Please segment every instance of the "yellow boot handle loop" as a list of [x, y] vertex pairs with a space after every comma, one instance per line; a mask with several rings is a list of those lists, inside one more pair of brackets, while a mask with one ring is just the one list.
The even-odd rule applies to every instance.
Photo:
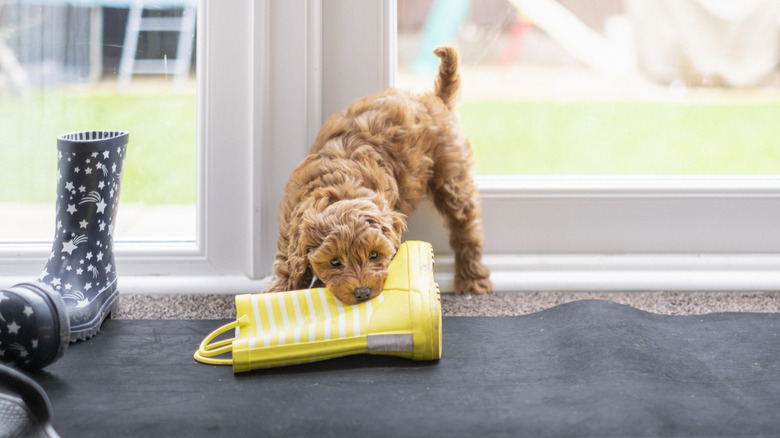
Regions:
[[239, 319], [224, 325], [215, 330], [210, 334], [200, 343], [199, 348], [195, 353], [194, 357], [197, 361], [208, 364], [219, 365], [230, 365], [233, 363], [232, 358], [228, 359], [218, 359], [212, 357], [227, 353], [232, 352], [232, 344], [235, 338], [227, 339], [211, 343], [219, 335], [237, 327], [243, 323], [247, 322], [247, 318], [245, 314]]

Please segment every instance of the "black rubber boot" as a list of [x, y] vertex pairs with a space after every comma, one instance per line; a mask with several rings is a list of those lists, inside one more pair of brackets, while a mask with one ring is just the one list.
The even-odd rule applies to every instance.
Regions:
[[113, 232], [115, 215], [117, 210], [125, 151], [129, 135], [127, 131], [89, 131], [63, 135], [58, 138], [58, 168], [56, 229], [53, 247], [48, 261], [38, 280], [58, 291], [64, 299], [70, 319], [71, 341], [86, 340], [97, 334], [104, 320], [118, 309], [118, 298], [117, 277], [113, 251]]
[[39, 369], [59, 359], [67, 349], [70, 333], [70, 326], [64, 301], [62, 297], [48, 286], [40, 283], [23, 283], [4, 290], [0, 290], [0, 360], [30, 370]]

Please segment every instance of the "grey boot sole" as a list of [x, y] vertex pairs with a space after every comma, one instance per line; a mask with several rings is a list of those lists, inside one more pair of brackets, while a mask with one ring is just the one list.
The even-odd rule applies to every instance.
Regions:
[[105, 302], [101, 307], [98, 312], [92, 320], [75, 326], [71, 326], [70, 338], [70, 342], [84, 341], [90, 339], [99, 333], [105, 320], [109, 319], [118, 314], [119, 308], [119, 292], [115, 291]]

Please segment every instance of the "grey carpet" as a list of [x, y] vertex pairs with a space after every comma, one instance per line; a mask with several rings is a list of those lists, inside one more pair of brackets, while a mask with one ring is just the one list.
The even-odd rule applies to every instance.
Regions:
[[532, 314], [508, 317], [445, 317], [443, 358], [436, 362], [414, 362], [398, 358], [360, 355], [298, 366], [234, 375], [230, 368], [196, 364], [191, 355], [203, 337], [221, 323], [214, 320], [113, 320], [91, 341], [72, 345], [63, 358], [36, 377], [51, 397], [55, 429], [65, 437], [250, 436], [398, 437], [402, 436], [481, 437], [505, 436], [560, 437], [676, 436], [693, 437], [780, 436], [780, 314], [727, 313], [687, 316], [661, 316], [607, 301], [585, 300], [568, 303]]

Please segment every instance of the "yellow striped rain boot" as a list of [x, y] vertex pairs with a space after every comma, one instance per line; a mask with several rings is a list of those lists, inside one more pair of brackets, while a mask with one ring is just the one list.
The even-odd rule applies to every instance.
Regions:
[[[382, 293], [373, 299], [353, 305], [344, 305], [326, 288], [259, 294], [236, 295], [237, 320], [221, 327], [206, 337], [195, 354], [195, 360], [209, 364], [232, 365], [234, 373], [255, 369], [298, 364], [362, 353], [399, 356], [415, 360], [435, 360], [441, 358], [441, 306], [439, 289], [433, 278], [433, 253], [431, 245], [425, 242], [410, 241], [402, 244], [389, 267], [389, 275]], [[235, 327], [235, 338], [215, 341], [215, 337]], [[232, 352], [232, 358], [214, 357]]]

